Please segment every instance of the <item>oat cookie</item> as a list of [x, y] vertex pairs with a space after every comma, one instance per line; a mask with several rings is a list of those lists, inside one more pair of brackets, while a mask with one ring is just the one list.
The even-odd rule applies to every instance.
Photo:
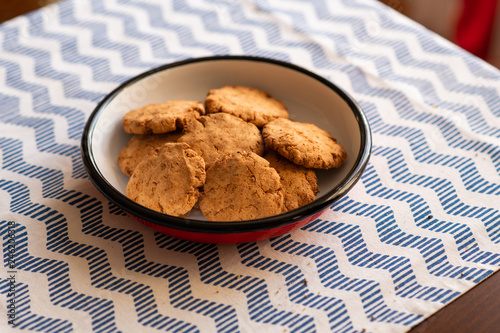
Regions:
[[273, 98], [267, 93], [261, 90], [242, 86], [225, 86], [221, 88], [210, 90], [205, 100], [205, 106], [207, 113], [225, 112], [241, 118], [246, 121], [254, 124], [260, 128], [271, 120], [282, 117], [288, 119], [288, 112], [286, 106], [280, 101]]
[[314, 201], [319, 191], [316, 174], [313, 169], [309, 169], [298, 165], [281, 156], [272, 150], [271, 149], [265, 152], [267, 153], [263, 156], [277, 172], [278, 172], [284, 192], [284, 204], [287, 211], [295, 209]]
[[347, 154], [341, 144], [326, 131], [322, 130], [313, 124], [297, 122], [283, 118], [279, 118], [265, 125], [262, 131], [266, 146], [273, 149], [286, 158], [299, 165], [309, 168], [314, 168], [327, 169], [340, 167], [347, 157]]
[[200, 209], [207, 219], [211, 221], [226, 221], [249, 220], [275, 215], [283, 212], [283, 205], [284, 195], [278, 174], [275, 169], [271, 168], [265, 159], [252, 152], [236, 153], [226, 155], [213, 164], [207, 171], [207, 178], [204, 188], [204, 193], [200, 200]]
[[204, 108], [202, 103], [194, 101], [174, 100], [159, 104], [150, 104], [140, 108], [128, 112], [122, 119], [122, 124], [125, 132], [132, 134], [153, 134], [164, 133], [174, 131], [179, 128], [183, 128], [185, 124], [192, 120], [197, 119], [205, 113]]
[[135, 168], [149, 153], [160, 147], [164, 144], [169, 142], [174, 143], [183, 133], [179, 131], [162, 134], [137, 134], [132, 137], [125, 147], [123, 147], [118, 156], [118, 165], [124, 174], [130, 177], [132, 174]]
[[204, 160], [185, 143], [166, 143], [161, 148], [157, 148], [151, 153], [139, 164], [129, 180], [126, 190], [127, 197], [144, 206], [157, 211], [170, 215], [182, 217], [187, 217], [198, 199], [199, 195], [199, 187], [203, 186], [206, 177]]
[[244, 151], [253, 152], [259, 155], [263, 155], [264, 146], [264, 142], [261, 134], [259, 130], [254, 124], [246, 122], [239, 118], [225, 113], [217, 113], [200, 117], [200, 119], [190, 122], [184, 129], [184, 135], [177, 141], [187, 143], [190, 147], [204, 158], [207, 170], [219, 158], [225, 154], [240, 151]]

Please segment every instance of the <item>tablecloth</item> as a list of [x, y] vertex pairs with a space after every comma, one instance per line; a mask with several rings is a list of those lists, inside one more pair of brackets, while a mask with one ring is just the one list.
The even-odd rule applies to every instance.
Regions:
[[[495, 272], [500, 264], [500, 71], [374, 0], [66, 0], [0, 24], [0, 230], [3, 261], [0, 270], [0, 332], [405, 332]], [[272, 239], [254, 243], [227, 245], [194, 243], [159, 234], [130, 218], [97, 191], [86, 174], [80, 154], [80, 139], [87, 117], [107, 93], [129, 78], [157, 66], [189, 58], [224, 54], [265, 56], [302, 66], [341, 86], [357, 100], [368, 117], [373, 135], [373, 148], [369, 165], [355, 187], [313, 222], [299, 230]]]

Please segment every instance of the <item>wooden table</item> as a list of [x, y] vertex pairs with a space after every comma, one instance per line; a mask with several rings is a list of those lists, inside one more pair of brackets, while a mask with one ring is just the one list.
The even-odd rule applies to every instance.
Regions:
[[0, 0], [0, 22], [3, 22], [7, 20], [15, 17], [29, 12], [42, 7], [51, 3], [55, 1], [47, 0], [22, 0], [18, 1], [14, 0]]
[[447, 333], [470, 332], [480, 333], [481, 332], [498, 332], [500, 329], [500, 273], [497, 272], [454, 301], [412, 329], [410, 333]]

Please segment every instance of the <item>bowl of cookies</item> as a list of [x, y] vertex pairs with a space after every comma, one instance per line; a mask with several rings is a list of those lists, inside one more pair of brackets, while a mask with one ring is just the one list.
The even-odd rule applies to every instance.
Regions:
[[249, 56], [215, 56], [185, 60], [165, 65], [141, 74], [122, 84], [104, 98], [90, 115], [82, 136], [82, 157], [91, 181], [104, 196], [138, 221], [155, 230], [174, 237], [198, 242], [221, 243], [242, 243], [271, 238], [301, 227], [316, 219], [354, 186], [368, 162], [371, 150], [371, 134], [368, 121], [360, 106], [342, 89], [328, 80], [297, 65], [273, 59]]

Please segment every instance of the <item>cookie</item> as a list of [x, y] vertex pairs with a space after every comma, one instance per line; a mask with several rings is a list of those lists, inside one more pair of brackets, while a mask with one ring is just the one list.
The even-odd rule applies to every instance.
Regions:
[[217, 113], [200, 117], [200, 119], [190, 122], [184, 129], [184, 135], [177, 141], [187, 143], [190, 147], [204, 158], [207, 169], [214, 164], [217, 159], [226, 154], [241, 151], [253, 152], [259, 155], [263, 155], [264, 146], [264, 142], [261, 134], [259, 130], [254, 124], [246, 122], [239, 118], [225, 113]]
[[162, 134], [137, 134], [132, 137], [125, 147], [123, 147], [118, 156], [118, 165], [124, 174], [130, 177], [132, 174], [136, 166], [151, 152], [160, 147], [164, 144], [169, 142], [174, 143], [183, 133], [179, 131]]
[[203, 186], [206, 177], [204, 160], [185, 143], [166, 143], [161, 148], [157, 148], [152, 152], [138, 165], [129, 180], [126, 190], [127, 197], [140, 204], [148, 208], [170, 215], [182, 217], [187, 217], [198, 199], [199, 195], [199, 187]]
[[273, 120], [280, 117], [287, 118], [289, 115], [286, 107], [282, 102], [273, 98], [267, 93], [261, 90], [242, 86], [225, 86], [221, 88], [210, 90], [205, 100], [205, 108], [208, 113], [212, 113], [223, 112], [231, 114], [260, 127]]
[[265, 217], [282, 213], [284, 196], [279, 176], [276, 170], [270, 167], [269, 163], [263, 158], [251, 152], [229, 154], [216, 161], [207, 171], [207, 176], [203, 195], [200, 199], [199, 205], [202, 212], [209, 221], [227, 221], [250, 220]]
[[264, 156], [264, 157], [279, 174], [284, 193], [284, 205], [287, 211], [295, 209], [305, 205], [315, 200], [319, 190], [317, 183], [317, 178], [313, 169], [309, 169], [298, 165], [281, 156], [272, 150], [268, 150]]
[[122, 122], [123, 127], [126, 133], [133, 134], [150, 134], [167, 133], [183, 127], [187, 123], [192, 120], [197, 119], [205, 113], [204, 108], [202, 103], [194, 101], [174, 100], [159, 104], [150, 104], [135, 110], [130, 111], [123, 117]]
[[327, 169], [340, 167], [347, 157], [347, 154], [342, 145], [326, 131], [319, 128], [315, 124], [302, 123], [282, 118], [279, 118], [265, 125], [262, 131], [266, 146], [272, 148], [284, 157], [299, 165], [309, 168]]

